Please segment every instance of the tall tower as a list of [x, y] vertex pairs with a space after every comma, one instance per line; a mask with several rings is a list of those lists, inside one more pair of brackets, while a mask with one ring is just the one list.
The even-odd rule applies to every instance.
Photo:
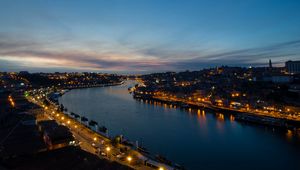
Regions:
[[272, 62], [270, 58], [269, 61], [269, 69], [272, 69]]

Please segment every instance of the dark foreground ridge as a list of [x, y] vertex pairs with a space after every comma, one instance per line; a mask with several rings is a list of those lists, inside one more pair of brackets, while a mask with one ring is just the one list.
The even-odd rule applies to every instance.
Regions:
[[[106, 170], [110, 169], [123, 170], [131, 169], [131, 168], [113, 161], [102, 159], [95, 155], [82, 150], [79, 146], [75, 146], [74, 144], [70, 145], [70, 142], [74, 140], [72, 136], [65, 134], [71, 134], [66, 127], [63, 134], [59, 133], [65, 127], [58, 124], [56, 128], [48, 129], [44, 133], [40, 128], [38, 122], [43, 122], [40, 115], [42, 110], [39, 106], [27, 101], [22, 92], [12, 91], [5, 91], [0, 94], [0, 169], [34, 170], [73, 169], [82, 169], [86, 170], [91, 169], [97, 169]], [[51, 139], [46, 140], [46, 132]], [[53, 132], [53, 135], [52, 135], [48, 132]], [[49, 143], [50, 140], [53, 143]]]
[[86, 170], [91, 169], [95, 170], [99, 169], [104, 170], [128, 170], [132, 169], [132, 168], [121, 165], [115, 162], [110, 162], [104, 159], [100, 159], [96, 156], [92, 154], [82, 150], [78, 147], [70, 146], [71, 147], [66, 147], [46, 152], [43, 152], [27, 156], [23, 156], [12, 158], [4, 162], [5, 167], [11, 169], [26, 170], [30, 169], [32, 170], [36, 170], [71, 169], [75, 170], [86, 169]]

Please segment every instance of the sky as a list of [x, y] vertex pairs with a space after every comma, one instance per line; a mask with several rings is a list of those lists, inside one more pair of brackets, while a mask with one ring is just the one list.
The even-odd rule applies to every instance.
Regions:
[[266, 66], [270, 58], [275, 66], [283, 66], [286, 60], [300, 60], [300, 0], [175, 0], [42, 0], [0, 0], [0, 71], [18, 71], [27, 70], [31, 72], [76, 71], [86, 71], [124, 73], [134, 73], [193, 70], [224, 65], [235, 66]]

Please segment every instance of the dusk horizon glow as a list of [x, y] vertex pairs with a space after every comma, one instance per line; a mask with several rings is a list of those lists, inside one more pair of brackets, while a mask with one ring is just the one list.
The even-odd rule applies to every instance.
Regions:
[[282, 66], [286, 60], [300, 60], [300, 2], [291, 0], [287, 1], [236, 0], [218, 1], [170, 1], [166, 0], [160, 1], [89, 1], [49, 1], [29, 0], [25, 2], [17, 1], [0, 0], [0, 71], [20, 71], [27, 70], [31, 72], [84, 71], [123, 73], [143, 73], [165, 71], [199, 70], [205, 68], [224, 65], [233, 66], [266, 66], [270, 58], [275, 66]]

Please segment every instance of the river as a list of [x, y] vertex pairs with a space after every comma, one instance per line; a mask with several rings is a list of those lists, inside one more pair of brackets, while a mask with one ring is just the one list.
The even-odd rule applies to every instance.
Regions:
[[285, 131], [259, 126], [246, 124], [232, 120], [229, 115], [225, 115], [217, 113], [200, 110], [181, 110], [158, 104], [151, 104], [133, 99], [132, 95], [128, 93], [128, 87], [133, 85], [134, 81], [127, 81], [125, 84], [118, 86], [94, 88], [72, 90], [61, 97], [59, 100], [69, 111], [79, 114], [96, 121], [101, 125], [106, 126], [109, 130], [109, 135], [112, 136], [122, 134], [133, 142], [137, 140], [152, 153], [158, 153], [179, 164], [191, 170], [204, 169], [272, 169], [280, 170], [285, 169], [300, 169], [300, 136], [292, 132]]

